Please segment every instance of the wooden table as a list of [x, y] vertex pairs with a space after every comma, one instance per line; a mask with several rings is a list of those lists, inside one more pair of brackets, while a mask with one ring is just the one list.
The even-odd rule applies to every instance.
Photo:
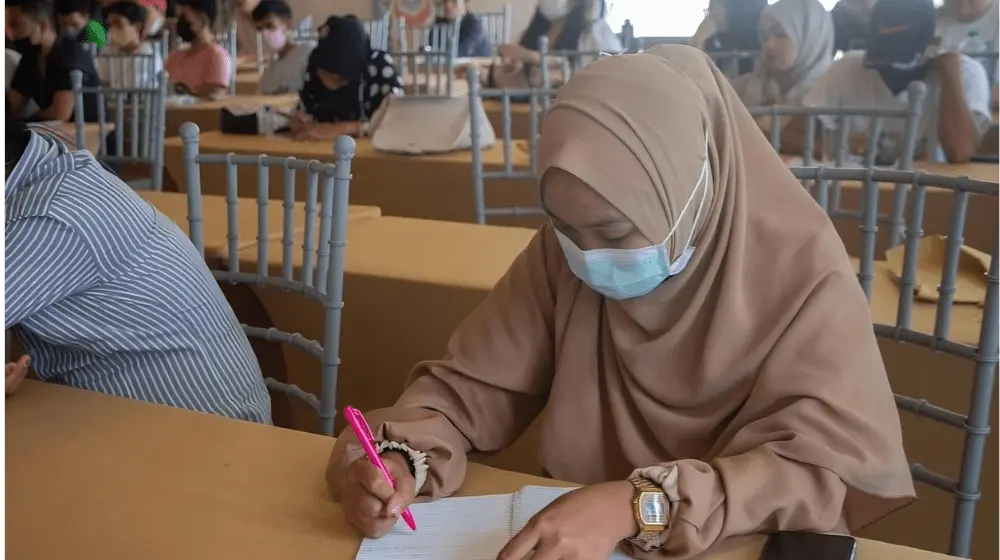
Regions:
[[[530, 104], [523, 103], [511, 103], [510, 107], [511, 129], [511, 139], [530, 139]], [[484, 109], [498, 139], [503, 139], [503, 106], [501, 101], [496, 99], [485, 99], [483, 103]], [[540, 132], [541, 121], [544, 114], [540, 106], [537, 111], [538, 124]]]
[[[471, 151], [465, 151], [434, 155], [405, 155], [377, 152], [369, 139], [358, 139], [352, 169], [351, 201], [355, 204], [381, 207], [383, 214], [427, 219], [471, 222], [475, 220], [472, 185]], [[215, 131], [201, 133], [199, 151], [205, 153], [268, 154], [272, 156], [333, 161], [332, 142], [296, 142], [282, 136], [271, 138], [248, 135], [230, 135]], [[486, 183], [487, 204], [491, 206], [509, 205], [538, 206], [538, 189], [535, 180], [491, 180]], [[166, 171], [180, 189], [184, 188], [181, 138], [166, 139], [164, 153]], [[205, 193], [223, 194], [225, 170], [223, 165], [202, 165], [202, 188]], [[239, 171], [240, 196], [255, 196], [255, 168], [241, 167]], [[504, 159], [502, 146], [498, 144], [482, 153], [488, 170], [502, 170]], [[490, 220], [493, 224], [536, 227], [544, 222], [541, 217], [515, 218]], [[514, 167], [529, 167], [529, 155], [521, 142], [511, 150]], [[281, 184], [283, 170], [275, 168], [271, 175], [272, 184]]]
[[220, 110], [227, 105], [244, 103], [253, 104], [269, 104], [277, 110], [287, 111], [293, 109], [299, 101], [298, 93], [272, 96], [250, 95], [240, 95], [213, 100], [205, 100], [192, 104], [184, 105], [168, 103], [166, 111], [166, 137], [178, 136], [180, 126], [185, 122], [195, 122], [202, 131], [219, 131]]
[[[105, 140], [105, 136], [115, 130], [115, 125], [107, 122], [104, 126], [104, 136], [101, 132], [99, 123], [84, 123], [84, 138], [85, 146], [78, 146], [77, 149], [85, 149], [95, 154], [98, 153]], [[48, 126], [57, 126], [65, 134], [75, 142], [76, 136], [76, 125], [71, 122], [49, 122], [44, 124]]]
[[[202, 200], [203, 236], [206, 258], [213, 257], [221, 260], [228, 256], [227, 223], [226, 219], [227, 203], [224, 196], [205, 195]], [[190, 235], [188, 217], [188, 201], [186, 193], [158, 192], [140, 192], [139, 195], [165, 215], [172, 219], [186, 235]], [[238, 228], [237, 233], [240, 249], [249, 249], [258, 246], [258, 207], [255, 199], [242, 199], [237, 203], [238, 219]], [[284, 230], [284, 209], [282, 203], [272, 202], [268, 205], [268, 240], [281, 244]], [[360, 220], [378, 218], [381, 214], [380, 208], [369, 206], [353, 206], [349, 207], [349, 220]], [[305, 203], [297, 202], [293, 214], [294, 223], [293, 232], [304, 232], [304, 223]], [[318, 218], [315, 227], [319, 228]]]
[[[338, 506], [326, 495], [324, 469], [334, 439], [290, 431], [31, 381], [27, 381], [6, 403], [7, 496], [6, 551], [9, 557], [37, 560], [129, 560], [317, 558], [349, 559], [357, 552], [361, 538], [347, 526]], [[559, 485], [553, 481], [471, 465], [459, 495], [509, 493], [529, 484]], [[857, 560], [946, 560], [945, 556], [860, 538]], [[764, 537], [746, 537], [725, 543], [720, 551], [703, 560], [757, 560]]]
[[236, 85], [236, 94], [239, 96], [244, 96], [257, 95], [259, 92], [259, 87], [260, 75], [255, 71], [251, 72], [238, 72], [235, 79]]

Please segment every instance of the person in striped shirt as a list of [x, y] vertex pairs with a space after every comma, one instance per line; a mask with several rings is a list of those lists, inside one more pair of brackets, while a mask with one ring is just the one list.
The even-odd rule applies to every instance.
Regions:
[[[24, 345], [40, 380], [259, 423], [272, 423], [270, 400], [254, 353], [236, 317], [197, 250], [179, 228], [98, 163], [88, 151], [71, 151], [54, 138], [26, 128], [12, 118], [7, 105], [5, 211], [5, 325]], [[7, 366], [8, 393], [16, 387], [27, 363]]]

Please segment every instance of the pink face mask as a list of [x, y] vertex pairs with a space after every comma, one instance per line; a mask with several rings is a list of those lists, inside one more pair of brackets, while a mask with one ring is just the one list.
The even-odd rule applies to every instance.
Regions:
[[287, 41], [286, 33], [284, 29], [269, 29], [263, 31], [263, 42], [266, 47], [273, 51], [279, 51], [286, 45]]

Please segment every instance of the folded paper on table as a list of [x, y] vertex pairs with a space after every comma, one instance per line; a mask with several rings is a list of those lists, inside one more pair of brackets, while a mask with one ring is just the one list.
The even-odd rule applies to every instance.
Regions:
[[[947, 238], [937, 235], [930, 235], [920, 240], [916, 270], [916, 285], [914, 291], [916, 299], [928, 302], [938, 302], [938, 287], [941, 281], [947, 246]], [[959, 249], [959, 259], [955, 285], [954, 303], [958, 304], [962, 303], [984, 305], [986, 289], [986, 274], [989, 267], [990, 257], [985, 253], [964, 245]], [[886, 250], [885, 257], [894, 280], [899, 284], [903, 275], [904, 245]]]
[[[470, 99], [466, 96], [447, 97], [391, 97], [387, 99], [388, 106], [372, 137], [372, 143], [375, 149], [388, 152], [414, 154], [447, 152], [471, 148]], [[479, 130], [484, 148], [495, 144], [495, 132], [490, 124], [480, 99], [476, 97], [474, 109], [479, 116]]]
[[[572, 489], [535, 486], [527, 486], [513, 494], [441, 499], [434, 502], [414, 504], [410, 507], [418, 526], [417, 531], [410, 531], [401, 521], [381, 539], [364, 539], [355, 560], [494, 560], [508, 541], [522, 529], [533, 516], [554, 500]], [[609, 560], [628, 560], [632, 558], [617, 550]]]

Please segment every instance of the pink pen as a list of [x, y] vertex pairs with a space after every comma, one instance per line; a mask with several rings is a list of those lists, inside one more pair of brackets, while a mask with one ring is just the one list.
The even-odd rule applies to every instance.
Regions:
[[[395, 488], [394, 482], [390, 474], [384, 464], [381, 460], [376, 450], [373, 434], [369, 425], [363, 415], [358, 409], [349, 406], [345, 408], [344, 413], [355, 435], [363, 447], [371, 464], [377, 468], [383, 475], [391, 487]], [[411, 530], [416, 530], [416, 523], [408, 507], [402, 512], [401, 516]]]

